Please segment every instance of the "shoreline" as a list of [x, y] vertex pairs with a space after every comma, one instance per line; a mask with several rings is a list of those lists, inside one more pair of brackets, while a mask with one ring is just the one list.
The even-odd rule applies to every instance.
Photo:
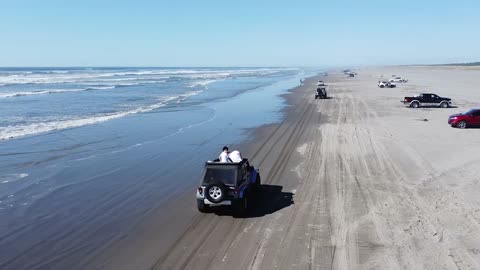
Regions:
[[[5, 219], [0, 223], [5, 229], [0, 237], [5, 239], [0, 245], [0, 253], [13, 260], [0, 262], [0, 268], [36, 267], [40, 265], [52, 269], [85, 269], [90, 260], [109, 250], [112, 243], [129, 237], [135, 228], [149, 222], [149, 213], [158, 211], [163, 226], [169, 226], [169, 219], [176, 219], [176, 211], [169, 209], [166, 214], [163, 207], [174, 208], [189, 218], [196, 213], [196, 208], [191, 203], [197, 181], [197, 175], [202, 171], [203, 158], [217, 154], [215, 145], [224, 143], [214, 135], [208, 142], [193, 138], [192, 145], [185, 145], [186, 149], [195, 149], [195, 156], [204, 157], [184, 160], [174, 156], [165, 160], [161, 157], [175, 151], [168, 149], [192, 137], [182, 132], [177, 139], [168, 140], [170, 145], [163, 141], [150, 143], [148, 149], [142, 150], [145, 146], [124, 149], [126, 145], [137, 145], [139, 140], [118, 141], [121, 126], [154, 124], [158, 114], [144, 114], [143, 124], [135, 121], [138, 117], [121, 119], [123, 125], [108, 122], [105, 126], [94, 125], [36, 136], [7, 141], [14, 155], [8, 161], [13, 164], [21, 161], [22, 155], [16, 156], [16, 153], [22, 153], [26, 144], [45, 145], [46, 151], [38, 151], [40, 167], [25, 172], [31, 177], [42, 173], [38, 186], [44, 186], [47, 180], [62, 186], [54, 191], [43, 194], [19, 210], [4, 210], [3, 214], [12, 212], [11, 218]], [[92, 158], [80, 150], [84, 148], [117, 149], [120, 143], [122, 153], [113, 155], [97, 153]], [[240, 123], [235, 136], [231, 136], [231, 140], [238, 139], [238, 146], [242, 145], [248, 140], [255, 129], [242, 129]], [[4, 204], [13, 199], [22, 198], [22, 194], [31, 192], [24, 185], [23, 179], [13, 184], [19, 184], [19, 188], [14, 191], [16, 196], [2, 200]], [[224, 103], [243, 99], [240, 94], [231, 99], [220, 99], [207, 106], [214, 109]], [[268, 113], [266, 119], [254, 119], [247, 126], [283, 116], [281, 112]], [[288, 80], [272, 87], [260, 96], [267, 96], [277, 92], [285, 92], [287, 88], [275, 90], [279, 86], [287, 84]], [[100, 132], [100, 138], [113, 136], [107, 143], [97, 138], [90, 145], [89, 136], [92, 132]], [[61, 159], [63, 153], [55, 148], [55, 144], [60, 144], [67, 154], [66, 162]], [[188, 220], [177, 222], [171, 229], [172, 233], [178, 231], [177, 226], [185, 225]], [[31, 245], [35, 246], [21, 253], [6, 247], [17, 246], [19, 251]], [[226, 123], [224, 128], [229, 135], [234, 129]], [[164, 241], [173, 241], [172, 235], [178, 234], [165, 235]], [[209, 127], [199, 127], [198, 132], [208, 132]], [[54, 247], [50, 249], [41, 248], [44, 244], [34, 244], [38, 242]], [[79, 142], [67, 148], [76, 138]], [[46, 159], [44, 153], [55, 157]], [[72, 233], [63, 233], [67, 227]], [[10, 231], [15, 228], [20, 226], [20, 230]], [[36, 259], [29, 259], [34, 253]], [[275, 95], [280, 100], [284, 99], [279, 95]], [[47, 173], [41, 170], [48, 167]], [[146, 243], [150, 236], [146, 236]], [[277, 103], [271, 100], [270, 104]], [[76, 163], [77, 158], [81, 164]]]
[[[148, 261], [158, 261], [158, 253], [167, 252], [175, 243], [175, 239], [181, 235], [179, 227], [184, 226], [184, 230], [192, 229], [198, 221], [199, 215], [195, 205], [194, 195], [196, 188], [196, 184], [189, 189], [182, 193], [177, 200], [182, 202], [171, 201], [165, 205], [152, 210], [145, 219], [141, 220], [135, 229], [132, 230], [128, 235], [119, 240], [124, 243], [117, 243], [95, 255], [91, 261], [84, 261], [81, 268], [95, 268], [102, 264], [102, 269], [117, 269], [118, 267], [126, 269], [149, 269], [154, 263], [149, 265]], [[290, 89], [285, 93], [279, 96], [285, 100], [285, 106], [281, 111], [282, 119], [279, 123], [265, 124], [259, 126], [255, 128], [250, 128], [245, 131], [245, 141], [229, 146], [233, 149], [240, 149], [243, 157], [249, 158], [253, 165], [254, 163], [259, 141], [267, 141], [272, 131], [277, 130], [292, 113], [295, 97], [291, 96], [300, 91], [310, 90], [313, 84], [325, 76], [322, 75], [315, 75], [305, 79], [301, 85]], [[179, 215], [183, 221], [167, 222], [164, 220], [173, 219], [178, 219]], [[162, 237], [158, 235], [159, 228], [162, 228], [162, 236], [164, 232], [171, 231]], [[165, 217], [164, 209], [169, 209], [170, 214]], [[160, 239], [152, 239], [151, 235], [155, 235]], [[114, 258], [119, 259], [119, 261], [112, 260]], [[133, 260], [132, 256], [138, 259]], [[172, 234], [173, 230], [177, 233]], [[108, 265], [104, 264], [108, 261]]]

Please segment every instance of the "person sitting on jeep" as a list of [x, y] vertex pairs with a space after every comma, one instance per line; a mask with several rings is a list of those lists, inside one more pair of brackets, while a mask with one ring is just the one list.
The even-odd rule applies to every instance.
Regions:
[[219, 162], [228, 163], [228, 162], [232, 162], [232, 161], [229, 157], [228, 147], [226, 146], [224, 146], [220, 155], [219, 156]]
[[238, 163], [242, 161], [241, 153], [237, 150], [235, 150], [231, 152], [228, 155], [228, 156], [231, 161], [231, 162]]

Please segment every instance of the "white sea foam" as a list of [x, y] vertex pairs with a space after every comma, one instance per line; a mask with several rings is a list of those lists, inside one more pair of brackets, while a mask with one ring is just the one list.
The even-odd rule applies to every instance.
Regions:
[[98, 86], [94, 87], [89, 87], [84, 90], [102, 90], [113, 89], [116, 87], [114, 86]]
[[30, 135], [54, 131], [80, 127], [82, 126], [95, 124], [111, 120], [116, 119], [135, 114], [149, 112], [165, 106], [172, 101], [178, 100], [182, 101], [191, 96], [201, 93], [203, 90], [193, 91], [176, 96], [165, 97], [159, 100], [159, 102], [153, 104], [131, 109], [129, 110], [112, 113], [96, 115], [91, 117], [79, 118], [32, 123], [27, 125], [19, 125], [0, 127], [0, 140], [5, 140]]
[[217, 80], [204, 80], [202, 81], [197, 81], [192, 83], [189, 87], [194, 88], [192, 87], [201, 86], [205, 86], [214, 82], [219, 81]]
[[[113, 80], [138, 80], [140, 75], [143, 78], [151, 78], [161, 76], [159, 79], [164, 79], [172, 76], [189, 77], [195, 79], [219, 79], [234, 76], [246, 76], [244, 75], [260, 76], [292, 69], [278, 68], [259, 68], [255, 69], [248, 69], [214, 70], [208, 70], [202, 69], [198, 70], [188, 69], [169, 69], [137, 70], [117, 72], [66, 71], [62, 70], [42, 73], [27, 73], [23, 72], [0, 74], [0, 85], [33, 84], [62, 83], [77, 83], [86, 82], [98, 79]], [[135, 76], [131, 78], [121, 78], [126, 76]]]
[[[147, 71], [105, 72], [99, 72], [95, 73], [91, 72], [77, 73], [72, 73], [68, 72], [62, 73], [58, 72], [40, 73], [32, 73], [0, 74], [0, 85], [36, 84], [67, 83], [78, 83], [96, 80], [113, 81], [133, 81], [141, 79], [149, 79], [151, 78], [164, 79], [168, 78], [167, 74], [179, 74], [190, 73], [188, 72], [161, 70], [157, 71], [153, 70], [145, 70]], [[133, 76], [128, 78], [124, 76]]]
[[119, 87], [123, 87], [139, 85], [146, 84], [159, 84], [164, 83], [167, 81], [165, 80], [145, 81], [125, 80], [128, 81], [132, 81], [130, 82], [121, 82], [113, 81], [109, 81], [105, 80], [99, 81], [95, 80], [97, 81], [87, 82], [83, 82], [79, 84], [84, 85], [97, 85], [99, 84], [107, 86]]
[[28, 176], [28, 174], [24, 173], [15, 173], [17, 174], [12, 174], [0, 175], [0, 182], [1, 184], [5, 184], [11, 182], [13, 182], [19, 180]]
[[16, 92], [4, 93], [0, 93], [0, 98], [7, 98], [25, 96], [35, 95], [52, 94], [64, 93], [73, 92], [89, 91], [94, 90], [103, 90], [112, 89], [116, 87], [114, 86], [96, 86], [94, 87], [81, 88], [69, 89], [50, 89], [31, 91]]

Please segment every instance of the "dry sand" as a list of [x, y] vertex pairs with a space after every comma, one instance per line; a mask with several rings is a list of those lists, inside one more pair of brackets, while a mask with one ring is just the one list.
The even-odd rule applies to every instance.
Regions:
[[[281, 124], [262, 127], [254, 132], [255, 141], [250, 142], [243, 151], [260, 170], [266, 191], [259, 207], [249, 218], [234, 217], [227, 212], [200, 214], [194, 208], [194, 189], [176, 202], [155, 212], [158, 217], [138, 225], [138, 232], [127, 235], [93, 261], [83, 263], [78, 267], [86, 269], [350, 269], [480, 269], [480, 129], [461, 130], [452, 128], [447, 124], [447, 116], [480, 105], [480, 70], [454, 67], [386, 67], [382, 68], [359, 70], [356, 79], [337, 74], [326, 77], [332, 99], [324, 100], [313, 99], [316, 78], [309, 79], [287, 97], [290, 106], [286, 111], [286, 118]], [[424, 89], [453, 99], [459, 108], [439, 109], [435, 108], [419, 109], [406, 108], [399, 102], [405, 95], [420, 92]], [[376, 84], [381, 73], [387, 78], [394, 74], [406, 77], [411, 81], [394, 89], [379, 89]]]

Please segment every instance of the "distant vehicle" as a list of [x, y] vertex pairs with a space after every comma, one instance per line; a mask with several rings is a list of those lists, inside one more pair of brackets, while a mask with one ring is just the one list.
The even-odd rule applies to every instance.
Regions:
[[252, 196], [256, 193], [260, 191], [261, 183], [260, 174], [254, 167], [250, 165], [247, 159], [243, 159], [240, 163], [222, 163], [218, 160], [206, 162], [204, 171], [201, 183], [196, 192], [197, 207], [200, 212], [209, 212], [213, 207], [221, 205], [228, 205], [234, 207], [236, 211], [242, 214], [247, 212], [250, 207]]
[[449, 124], [453, 127], [457, 127], [462, 129], [473, 126], [479, 126], [480, 128], [480, 109], [472, 109], [472, 110], [462, 113], [456, 114], [449, 116], [448, 120], [448, 124]]
[[320, 79], [317, 83], [317, 86], [325, 86], [325, 83], [321, 80]]
[[349, 77], [355, 77], [355, 73], [351, 72], [346, 75]]
[[403, 101], [402, 102], [406, 105], [408, 105], [413, 108], [434, 106], [443, 108], [447, 108], [451, 106], [452, 102], [450, 98], [442, 97], [432, 93], [423, 93], [416, 96], [410, 97], [405, 97]]
[[378, 81], [378, 87], [383, 88], [395, 88], [396, 86], [396, 84], [392, 82], [386, 81]]
[[389, 82], [398, 83], [404, 83], [408, 82], [408, 80], [400, 77], [396, 77], [394, 78], [389, 80]]
[[324, 87], [320, 87], [316, 89], [315, 95], [315, 99], [326, 99], [327, 97], [327, 92], [325, 88]]

